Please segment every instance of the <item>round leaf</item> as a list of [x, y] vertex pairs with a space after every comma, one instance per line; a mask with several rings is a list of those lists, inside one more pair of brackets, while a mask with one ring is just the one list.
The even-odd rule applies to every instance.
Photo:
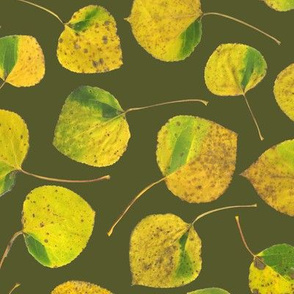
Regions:
[[205, 288], [207, 289], [202, 289], [194, 291], [187, 293], [188, 294], [231, 294], [225, 290], [218, 288]]
[[267, 66], [266, 62], [260, 52], [249, 46], [241, 44], [222, 44], [213, 52], [208, 61], [205, 68], [205, 83], [209, 90], [214, 94], [220, 96], [237, 96], [245, 94], [248, 91], [253, 88], [263, 79], [266, 74]]
[[262, 199], [269, 205], [278, 211], [294, 217], [294, 199], [293, 195], [294, 191], [293, 183], [294, 175], [294, 155], [293, 151], [294, 147], [294, 140], [288, 140], [274, 146], [267, 150], [260, 156], [256, 162], [252, 164], [249, 168], [242, 173], [242, 176], [246, 177], [252, 184]]
[[116, 23], [114, 19], [107, 10], [100, 6], [94, 5], [89, 5], [75, 12], [70, 21], [65, 25], [65, 29], [60, 36], [59, 39], [57, 51], [57, 57], [62, 66], [71, 71], [78, 73], [98, 73], [107, 72], [119, 68], [122, 64], [122, 53], [120, 45], [120, 40], [117, 34]]
[[169, 1], [161, 0], [134, 0], [131, 15], [128, 19], [132, 27], [133, 34], [140, 45], [154, 57], [163, 61], [177, 61], [185, 59], [190, 55], [201, 40], [202, 30], [202, 25], [199, 19], [202, 14], [200, 0], [186, 0], [182, 1], [174, 0]]
[[279, 74], [275, 82], [274, 91], [275, 98], [279, 106], [282, 110], [290, 119], [294, 121], [294, 63], [290, 65]]
[[83, 294], [87, 293], [88, 294], [111, 294], [111, 292], [94, 284], [88, 283], [89, 282], [75, 281], [68, 281], [56, 287], [51, 293], [52, 294]]
[[82, 86], [71, 93], [67, 99], [62, 110], [55, 130], [54, 145], [61, 153], [76, 161], [97, 167], [108, 166], [113, 164], [118, 161], [125, 151], [130, 137], [129, 127], [125, 117], [124, 112], [116, 99], [108, 92], [99, 88], [87, 86]]
[[284, 11], [288, 11], [294, 9], [294, 0], [263, 0], [268, 6], [276, 10], [281, 12]]
[[43, 52], [39, 44], [35, 38], [31, 36], [19, 35], [14, 35], [0, 38], [0, 78], [6, 83], [8, 83], [16, 87], [28, 87], [33, 86], [39, 83], [44, 76], [45, 72], [45, 64]]
[[56, 186], [42, 186], [31, 191], [27, 196], [23, 206], [23, 218], [22, 216], [23, 229], [26, 245], [30, 254], [40, 263], [45, 266], [53, 268], [64, 266], [74, 260], [85, 248], [92, 233], [94, 223], [95, 213], [86, 201], [81, 198], [80, 196], [68, 189]]
[[161, 129], [158, 134], [157, 157], [157, 162], [162, 173], [166, 178], [165, 180], [168, 188], [173, 194], [186, 201], [194, 203], [209, 202], [215, 200], [222, 195], [230, 183], [235, 169], [237, 145], [237, 134], [211, 121], [197, 117], [191, 116], [176, 116], [169, 120]]
[[252, 293], [267, 294], [271, 293], [278, 294], [294, 293], [294, 250], [293, 246], [286, 244], [278, 244], [266, 249], [257, 255], [257, 257], [252, 263], [250, 267], [249, 281], [249, 285]]
[[21, 117], [15, 113], [8, 111], [4, 110], [0, 110], [0, 195], [2, 195], [9, 191], [13, 188], [15, 181], [15, 173], [20, 170], [21, 170], [21, 166], [27, 154], [29, 147], [29, 135], [27, 127], [25, 123]]
[[202, 263], [201, 254], [201, 241], [194, 228], [175, 215], [171, 214], [163, 215], [152, 215], [145, 218], [135, 227], [131, 236], [130, 245], [130, 263], [132, 275], [132, 283], [135, 285], [140, 285], [157, 288], [169, 288], [182, 286], [191, 282], [196, 279], [200, 272]]

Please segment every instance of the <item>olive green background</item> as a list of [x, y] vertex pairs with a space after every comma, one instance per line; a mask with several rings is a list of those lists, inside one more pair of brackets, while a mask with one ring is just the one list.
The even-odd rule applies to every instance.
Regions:
[[[72, 184], [64, 185], [84, 197], [97, 212], [96, 223], [90, 242], [82, 254], [70, 265], [57, 269], [50, 269], [42, 266], [28, 254], [22, 237], [16, 241], [0, 273], [0, 292], [4, 294], [17, 282], [23, 284], [14, 293], [33, 294], [50, 293], [56, 285], [69, 280], [83, 280], [98, 284], [117, 294], [165, 294], [186, 293], [195, 289], [213, 286], [221, 287], [235, 294], [245, 294], [250, 292], [248, 286], [248, 268], [252, 258], [242, 245], [234, 218], [238, 213], [249, 244], [253, 251], [258, 252], [271, 245], [285, 242], [293, 244], [293, 219], [277, 212], [262, 201], [247, 180], [239, 176], [262, 152], [271, 146], [294, 136], [294, 124], [279, 109], [272, 94], [273, 83], [278, 73], [293, 61], [294, 46], [292, 29], [294, 21], [294, 12], [280, 13], [272, 10], [259, 0], [236, 1], [232, 0], [203, 0], [202, 7], [205, 12], [212, 11], [223, 12], [247, 21], [274, 35], [282, 41], [281, 47], [257, 32], [233, 22], [216, 16], [209, 16], [203, 19], [203, 39], [193, 54], [183, 62], [165, 63], [154, 59], [139, 46], [133, 36], [129, 24], [123, 19], [130, 14], [132, 0], [87, 0], [35, 1], [53, 10], [66, 22], [75, 11], [88, 4], [101, 4], [111, 12], [117, 21], [124, 57], [124, 65], [118, 70], [104, 74], [90, 75], [76, 74], [68, 71], [59, 64], [56, 57], [57, 40], [63, 28], [56, 19], [44, 12], [14, 0], [1, 0], [0, 13], [1, 36], [16, 34], [26, 34], [35, 36], [43, 48], [46, 60], [46, 76], [40, 84], [31, 88], [17, 88], [7, 85], [0, 91], [0, 107], [20, 114], [27, 123], [30, 133], [30, 150], [23, 166], [26, 170], [48, 176], [67, 178], [92, 178], [107, 174], [111, 175], [112, 181], [88, 184]], [[119, 225], [110, 239], [105, 235], [113, 221], [135, 194], [150, 183], [161, 178], [155, 156], [157, 132], [168, 119], [178, 114], [189, 114], [211, 119], [239, 134], [238, 153], [236, 172], [230, 187], [220, 199], [212, 203], [198, 205], [183, 202], [169, 192], [164, 183], [159, 184], [142, 197]], [[124, 109], [177, 99], [200, 98], [211, 101], [207, 107], [198, 103], [173, 105], [128, 114], [128, 119], [132, 134], [127, 151], [116, 165], [106, 168], [94, 168], [74, 162], [58, 152], [52, 145], [53, 133], [62, 105], [70, 92], [81, 85], [98, 86], [111, 92], [120, 102]], [[251, 209], [221, 212], [207, 217], [197, 223], [196, 228], [203, 242], [203, 269], [197, 280], [186, 286], [175, 289], [153, 289], [132, 285], [128, 257], [129, 240], [132, 229], [145, 216], [156, 213], [174, 213], [188, 222], [202, 212], [226, 205], [258, 203], [258, 209]], [[268, 74], [261, 84], [248, 93], [248, 99], [257, 117], [265, 137], [264, 142], [260, 141], [244, 101], [241, 97], [216, 97], [209, 92], [204, 84], [203, 71], [208, 57], [220, 43], [235, 42], [248, 44], [261, 51], [268, 63]], [[19, 174], [14, 190], [0, 198], [0, 254], [3, 252], [12, 234], [21, 229], [21, 218], [22, 204], [28, 192], [34, 188], [49, 183]]]

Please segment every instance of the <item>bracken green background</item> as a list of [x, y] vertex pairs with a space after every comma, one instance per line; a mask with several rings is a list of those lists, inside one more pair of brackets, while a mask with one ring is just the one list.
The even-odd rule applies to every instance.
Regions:
[[[100, 4], [109, 10], [116, 19], [124, 56], [124, 64], [121, 69], [103, 74], [86, 75], [69, 72], [58, 63], [56, 56], [57, 39], [63, 29], [56, 19], [42, 11], [14, 0], [1, 0], [0, 11], [1, 36], [16, 34], [28, 34], [36, 37], [44, 51], [46, 62], [46, 76], [40, 84], [31, 88], [15, 88], [7, 84], [0, 92], [0, 107], [13, 111], [21, 115], [27, 123], [30, 131], [30, 150], [23, 167], [30, 171], [49, 176], [67, 178], [91, 178], [110, 173], [111, 181], [83, 185], [73, 184], [64, 185], [84, 197], [97, 212], [96, 223], [92, 237], [85, 251], [70, 265], [57, 269], [49, 269], [41, 266], [29, 254], [21, 237], [16, 241], [0, 273], [0, 293], [6, 294], [17, 281], [23, 284], [14, 293], [33, 294], [50, 293], [56, 285], [69, 280], [84, 280], [98, 284], [117, 294], [181, 294], [199, 288], [214, 286], [222, 287], [234, 294], [245, 294], [250, 292], [248, 286], [248, 268], [252, 259], [241, 243], [234, 218], [236, 214], [240, 215], [242, 225], [249, 244], [253, 251], [258, 252], [271, 245], [285, 242], [294, 244], [292, 229], [294, 224], [293, 219], [277, 212], [263, 202], [246, 179], [239, 176], [261, 153], [271, 146], [284, 140], [294, 137], [294, 124], [278, 108], [273, 95], [273, 84], [277, 74], [293, 61], [294, 44], [293, 35], [294, 12], [280, 13], [272, 10], [259, 0], [236, 1], [232, 0], [203, 0], [202, 7], [204, 12], [213, 11], [221, 12], [240, 18], [265, 30], [282, 41], [281, 47], [257, 32], [233, 22], [216, 16], [205, 17], [203, 21], [203, 39], [193, 54], [183, 62], [165, 63], [155, 60], [139, 46], [133, 36], [129, 24], [123, 19], [130, 14], [132, 0], [91, 0], [35, 1], [56, 12], [66, 22], [76, 10], [89, 4]], [[108, 238], [106, 233], [113, 221], [135, 194], [151, 182], [161, 177], [155, 158], [157, 132], [168, 119], [179, 114], [197, 115], [214, 121], [239, 133], [237, 169], [232, 184], [222, 197], [212, 203], [198, 205], [183, 202], [169, 192], [164, 183], [159, 184], [142, 197], [118, 226], [112, 237]], [[210, 104], [206, 107], [198, 103], [173, 105], [128, 114], [132, 135], [127, 151], [118, 163], [108, 168], [93, 168], [72, 161], [58, 152], [52, 145], [54, 128], [66, 97], [80, 85], [97, 86], [109, 91], [118, 99], [124, 109], [177, 99], [200, 98], [209, 100]], [[223, 212], [209, 216], [197, 223], [196, 228], [203, 241], [203, 268], [199, 278], [189, 285], [175, 289], [152, 289], [131, 285], [131, 276], [128, 257], [129, 240], [132, 229], [145, 216], [156, 213], [174, 213], [188, 222], [202, 212], [221, 206], [248, 203], [258, 203], [258, 209]], [[241, 97], [216, 97], [209, 92], [204, 84], [203, 71], [207, 60], [218, 44], [236, 41], [253, 46], [263, 54], [268, 63], [268, 74], [261, 84], [247, 94], [264, 134], [266, 140], [260, 141], [244, 101]], [[19, 174], [14, 190], [0, 198], [0, 252], [3, 252], [12, 234], [21, 229], [21, 218], [22, 204], [27, 194], [34, 188], [48, 183]]]

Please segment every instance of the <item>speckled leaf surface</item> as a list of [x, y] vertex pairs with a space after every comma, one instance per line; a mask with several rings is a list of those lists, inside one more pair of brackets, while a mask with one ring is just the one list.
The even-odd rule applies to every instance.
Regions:
[[294, 9], [294, 0], [263, 0], [268, 6], [278, 11], [283, 12], [288, 11]]
[[51, 293], [52, 294], [111, 294], [111, 292], [97, 285], [91, 283], [80, 281], [68, 281], [56, 287]]

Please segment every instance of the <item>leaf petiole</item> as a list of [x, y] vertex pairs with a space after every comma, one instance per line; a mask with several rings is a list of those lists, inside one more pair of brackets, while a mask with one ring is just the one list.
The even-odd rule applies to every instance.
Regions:
[[9, 294], [10, 294], [17, 288], [22, 284], [18, 283], [16, 284], [15, 285], [10, 291]]
[[0, 90], [3, 88], [6, 83], [6, 81], [3, 81], [1, 85], [0, 86]]

